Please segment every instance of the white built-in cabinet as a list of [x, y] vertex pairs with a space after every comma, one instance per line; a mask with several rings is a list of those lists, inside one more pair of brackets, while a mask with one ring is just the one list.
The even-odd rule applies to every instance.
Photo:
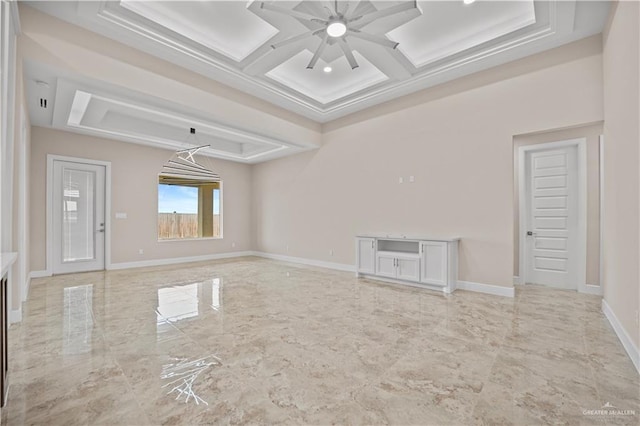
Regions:
[[421, 282], [434, 285], [445, 286], [448, 284], [449, 264], [448, 245], [452, 243], [441, 241], [420, 241], [421, 259], [422, 257], [420, 276]]
[[376, 274], [380, 276], [405, 280], [418, 281], [420, 274], [420, 260], [418, 255], [405, 254], [385, 252], [379, 252], [376, 257], [377, 263], [377, 267]]
[[357, 258], [358, 270], [363, 273], [370, 274], [375, 274], [375, 248], [374, 246], [375, 242], [375, 238], [357, 238]]
[[357, 236], [356, 244], [357, 276], [366, 276], [389, 281], [411, 284], [416, 284], [450, 293], [455, 290], [457, 278], [457, 260], [458, 238], [442, 239], [414, 238], [403, 237]]

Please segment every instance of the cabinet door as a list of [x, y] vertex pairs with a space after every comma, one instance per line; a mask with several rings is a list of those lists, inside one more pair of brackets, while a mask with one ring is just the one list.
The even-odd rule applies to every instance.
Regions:
[[357, 238], [357, 271], [361, 273], [374, 274], [375, 272], [375, 248], [374, 250], [375, 240], [372, 238]]
[[446, 286], [448, 283], [447, 273], [448, 269], [447, 242], [427, 241], [421, 243], [421, 253], [422, 257], [421, 266], [420, 281], [424, 283], [435, 285]]
[[395, 264], [396, 260], [395, 256], [391, 255], [378, 254], [376, 261], [376, 271], [377, 275], [394, 278], [396, 277], [396, 268]]
[[419, 281], [420, 277], [420, 259], [416, 258], [407, 258], [397, 257], [397, 278], [410, 281]]

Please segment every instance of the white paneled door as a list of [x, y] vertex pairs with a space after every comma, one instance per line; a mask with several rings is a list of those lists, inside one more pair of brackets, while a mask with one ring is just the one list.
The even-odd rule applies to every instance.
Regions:
[[105, 177], [106, 173], [105, 166], [101, 165], [55, 160], [53, 164], [52, 203], [53, 240], [52, 245], [53, 274], [101, 270], [105, 268]]
[[567, 146], [562, 148], [528, 152], [526, 157], [527, 193], [526, 262], [527, 271], [526, 275], [527, 283], [539, 284], [567, 289], [578, 289], [578, 270], [580, 263], [578, 258], [580, 251], [578, 245], [578, 196], [578, 151], [576, 146]]

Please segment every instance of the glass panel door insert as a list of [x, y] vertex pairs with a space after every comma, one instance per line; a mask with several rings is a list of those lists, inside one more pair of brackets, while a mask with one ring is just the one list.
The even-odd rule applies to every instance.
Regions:
[[53, 252], [53, 273], [64, 273], [99, 270], [104, 269], [105, 217], [105, 166], [56, 160], [53, 164]]

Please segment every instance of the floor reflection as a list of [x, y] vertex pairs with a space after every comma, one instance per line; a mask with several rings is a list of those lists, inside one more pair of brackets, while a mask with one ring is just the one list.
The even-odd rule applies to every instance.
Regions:
[[210, 309], [217, 312], [221, 311], [222, 305], [221, 288], [222, 286], [220, 278], [215, 278], [206, 281], [194, 283], [173, 286], [158, 289], [157, 323], [159, 329], [170, 323], [174, 323], [186, 319], [196, 317], [203, 314]]
[[220, 365], [219, 360], [213, 356], [209, 356], [195, 360], [190, 360], [186, 358], [174, 358], [175, 362], [164, 365], [161, 375], [161, 380], [169, 380], [161, 387], [169, 389], [167, 396], [176, 393], [176, 400], [184, 399], [185, 404], [193, 400], [198, 406], [201, 402], [208, 406], [208, 402], [195, 393], [193, 388], [195, 381], [202, 372], [214, 365]]
[[211, 307], [218, 312], [221, 308], [221, 278], [216, 278], [211, 280]]
[[158, 289], [158, 304], [157, 311], [159, 323], [165, 321], [175, 322], [184, 319], [198, 316], [199, 312], [198, 301], [198, 283], [190, 284]]
[[80, 354], [90, 352], [92, 347], [93, 315], [92, 316], [93, 284], [72, 287], [63, 288], [64, 300], [63, 333], [63, 354]]

